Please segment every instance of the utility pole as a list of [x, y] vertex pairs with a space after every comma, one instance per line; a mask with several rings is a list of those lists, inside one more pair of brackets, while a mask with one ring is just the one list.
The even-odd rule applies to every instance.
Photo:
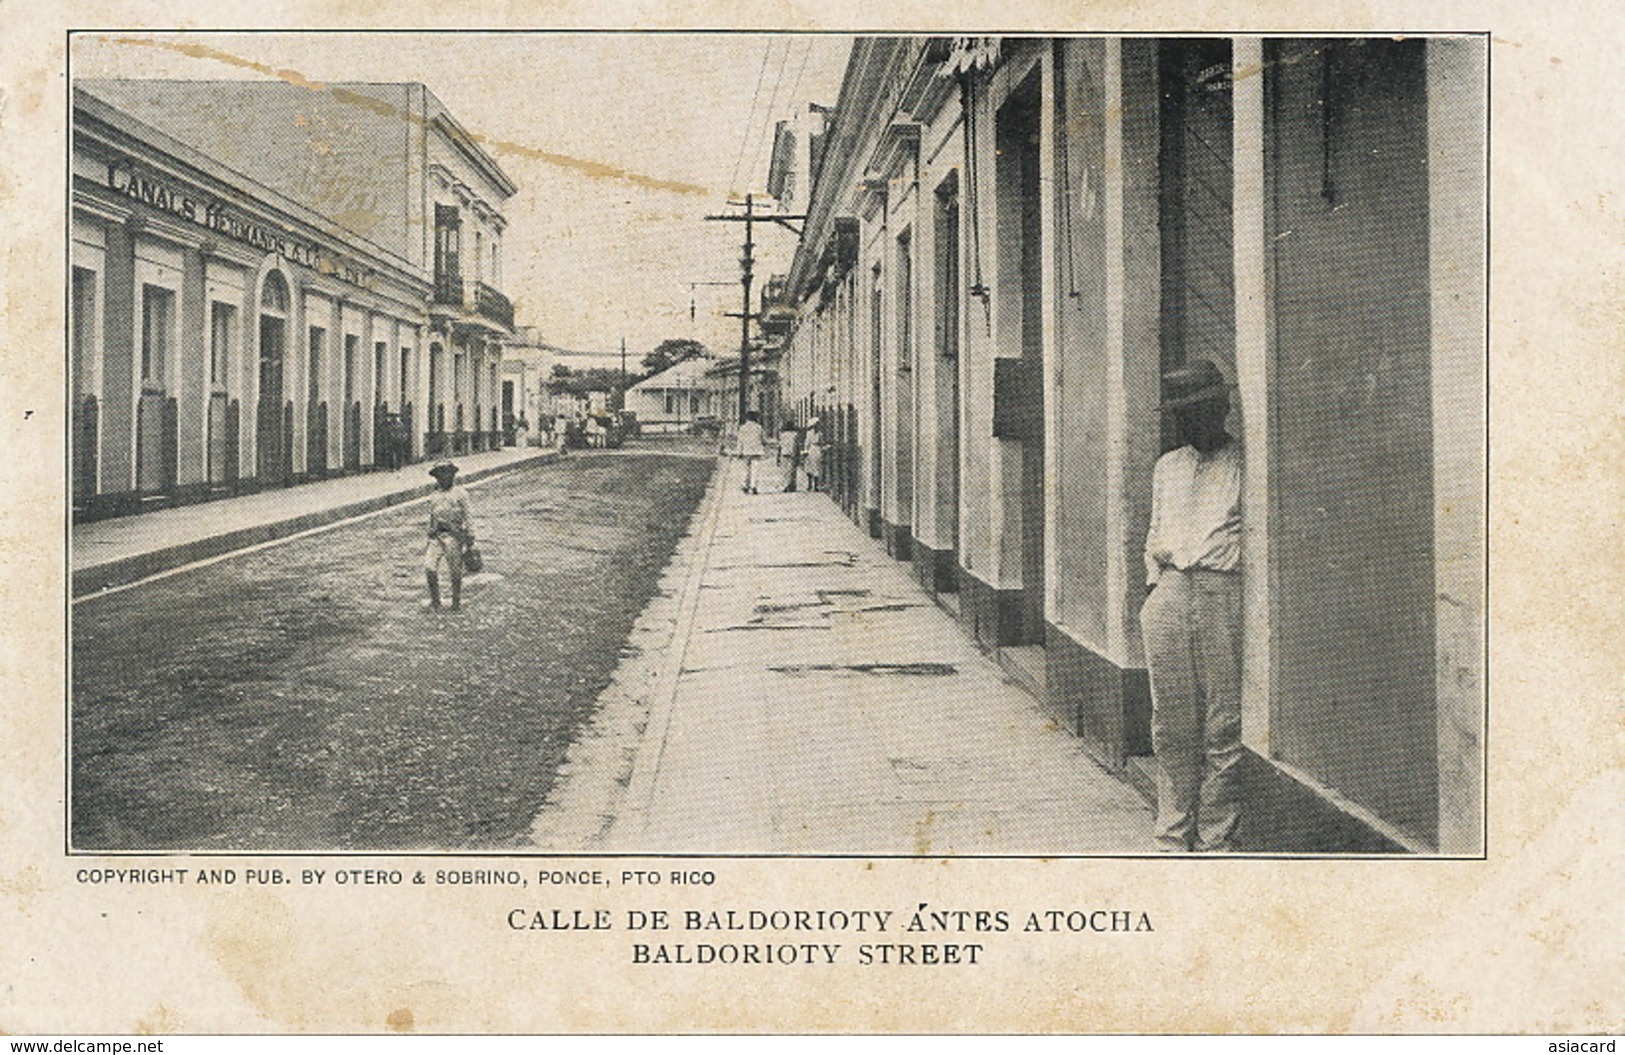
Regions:
[[624, 411], [626, 406], [627, 373], [626, 366], [626, 340], [623, 335], [620, 342], [620, 405], [619, 409]]
[[[775, 214], [758, 216], [754, 211], [754, 195], [748, 192], [744, 203], [745, 215], [712, 215], [705, 218], [711, 221], [745, 222], [745, 237], [741, 259], [743, 299], [742, 310], [739, 314], [742, 329], [739, 371], [739, 419], [743, 420], [749, 408], [748, 385], [750, 362], [750, 322], [753, 317], [750, 297], [753, 275], [754, 257], [753, 225], [757, 220], [778, 223], [799, 234], [787, 221], [807, 219], [805, 215], [793, 215]], [[730, 317], [735, 313], [727, 313]]]

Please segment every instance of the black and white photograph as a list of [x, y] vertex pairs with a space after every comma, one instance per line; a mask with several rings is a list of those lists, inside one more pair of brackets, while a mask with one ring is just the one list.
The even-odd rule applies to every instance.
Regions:
[[74, 37], [70, 288], [72, 563], [71, 839], [74, 850], [524, 850], [706, 854], [1105, 855], [1156, 853], [1477, 854], [1483, 850], [1486, 37], [1065, 37], [521, 33], [430, 37], [418, 80], [386, 80], [403, 41], [388, 35]]
[[12, 484], [0, 808], [0, 1032], [23, 1036], [701, 1034], [1602, 1034], [1618, 1029], [1619, 850], [1618, 631], [1618, 278], [1625, 241], [1607, 96], [1608, 34], [1570, 4], [1545, 14], [1380, 1], [1359, 10], [808, 7], [772, 12], [439, 6], [408, 14], [304, 3], [265, 11], [168, 0], [141, 12], [104, 0], [0, 40], [0, 327]]

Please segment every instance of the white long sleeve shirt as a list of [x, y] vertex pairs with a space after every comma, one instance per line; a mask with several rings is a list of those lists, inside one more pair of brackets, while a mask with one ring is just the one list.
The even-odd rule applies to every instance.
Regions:
[[738, 434], [737, 454], [742, 457], [761, 457], [765, 456], [764, 432], [762, 426], [756, 421], [746, 421], [739, 426]]
[[1241, 442], [1233, 439], [1225, 446], [1204, 456], [1189, 444], [1164, 454], [1155, 465], [1152, 484], [1152, 509], [1145, 549], [1147, 585], [1155, 585], [1164, 567], [1186, 570], [1236, 571], [1240, 567], [1242, 540], [1241, 492], [1244, 461]]

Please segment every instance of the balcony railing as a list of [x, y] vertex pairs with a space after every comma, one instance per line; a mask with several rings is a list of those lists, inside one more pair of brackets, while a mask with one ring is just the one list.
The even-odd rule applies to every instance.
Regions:
[[499, 324], [506, 329], [512, 329], [514, 315], [511, 301], [501, 292], [481, 281], [466, 281], [457, 273], [435, 275], [433, 298], [437, 305], [460, 308], [471, 311], [479, 317]]
[[497, 290], [482, 282], [475, 282], [475, 312], [483, 317], [497, 322], [510, 329], [513, 325], [513, 307], [508, 298]]
[[434, 301], [439, 304], [457, 306], [462, 306], [465, 302], [462, 277], [459, 273], [436, 273], [434, 283]]

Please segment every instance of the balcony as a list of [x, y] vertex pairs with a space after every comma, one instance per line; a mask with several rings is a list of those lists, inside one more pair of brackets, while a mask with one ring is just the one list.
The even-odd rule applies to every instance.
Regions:
[[461, 307], [465, 302], [462, 276], [456, 272], [442, 273], [437, 271], [434, 281], [433, 299], [435, 304]]
[[764, 286], [761, 299], [760, 324], [763, 334], [781, 337], [787, 335], [793, 327], [796, 312], [788, 296], [787, 281], [784, 276], [774, 276]]
[[497, 290], [482, 282], [476, 282], [474, 286], [475, 290], [475, 311], [479, 316], [500, 323], [504, 328], [512, 330], [513, 325], [513, 307], [508, 298]]
[[435, 276], [433, 291], [433, 307], [454, 326], [466, 328], [471, 331], [487, 330], [507, 332], [513, 329], [514, 310], [511, 301], [501, 292], [481, 281], [467, 280], [457, 273], [442, 273]]

